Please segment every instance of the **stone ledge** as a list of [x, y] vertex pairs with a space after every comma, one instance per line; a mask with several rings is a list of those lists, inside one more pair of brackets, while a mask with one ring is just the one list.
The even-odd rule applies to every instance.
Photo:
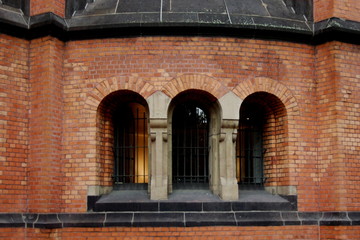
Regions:
[[235, 212], [227, 211], [225, 212], [126, 212], [116, 213], [112, 212], [106, 213], [80, 213], [68, 214], [64, 213], [44, 214], [36, 214], [6, 213], [0, 214], [0, 228], [34, 228], [49, 229], [73, 227], [111, 227], [115, 226], [124, 227], [183, 227], [206, 226], [276, 226], [299, 225], [336, 226], [360, 226], [360, 212], [308, 212], [286, 211], [243, 211]]
[[30, 40], [49, 35], [56, 37], [64, 41], [80, 39], [92, 39], [116, 37], [159, 36], [220, 36], [250, 38], [282, 40], [315, 45], [334, 40], [358, 44], [360, 43], [360, 23], [353, 21], [336, 18], [331, 18], [317, 23], [301, 21], [290, 19], [272, 18], [261, 16], [232, 15], [233, 22], [222, 19], [223, 15], [195, 13], [195, 17], [189, 13], [179, 16], [175, 13], [168, 13], [165, 18], [160, 20], [156, 14], [146, 13], [123, 13], [108, 15], [74, 17], [69, 19], [60, 17], [52, 13], [46, 13], [34, 16], [28, 17], [20, 12], [11, 12], [0, 8], [0, 28], [2, 33]]

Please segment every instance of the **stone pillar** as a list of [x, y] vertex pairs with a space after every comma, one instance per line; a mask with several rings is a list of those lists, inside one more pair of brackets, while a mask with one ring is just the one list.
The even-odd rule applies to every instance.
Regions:
[[223, 120], [222, 122], [220, 138], [220, 144], [219, 148], [220, 154], [219, 168], [220, 176], [220, 197], [224, 200], [234, 200], [238, 199], [238, 186], [236, 178], [236, 140], [237, 132], [238, 120]]
[[220, 197], [224, 200], [234, 200], [238, 199], [238, 186], [236, 178], [236, 137], [239, 119], [240, 106], [242, 102], [241, 99], [231, 92], [229, 92], [221, 98], [219, 100], [222, 110], [222, 117], [220, 135], [219, 142], [220, 140], [219, 149], [219, 165], [220, 191]]
[[150, 191], [150, 199], [155, 200], [160, 200], [167, 199], [168, 195], [168, 175], [168, 142], [167, 111], [170, 100], [170, 98], [162, 92], [158, 91], [151, 95], [147, 100], [149, 107], [150, 131], [150, 159], [149, 157], [150, 179], [149, 183]]
[[151, 142], [150, 145], [151, 149], [150, 158], [151, 159], [150, 163], [150, 198], [153, 200], [160, 200], [167, 199], [168, 193], [168, 187], [167, 158], [167, 150], [167, 119], [150, 119], [150, 138]]

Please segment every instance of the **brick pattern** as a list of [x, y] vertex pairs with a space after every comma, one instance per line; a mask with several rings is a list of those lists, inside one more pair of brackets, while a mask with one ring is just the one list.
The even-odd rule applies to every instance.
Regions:
[[360, 9], [360, 2], [356, 0], [334, 0], [334, 16], [341, 18], [342, 18], [355, 21], [360, 21], [360, 13], [359, 15]]
[[[358, 66], [360, 62], [360, 46], [334, 42], [314, 47], [306, 45], [282, 42], [246, 39], [187, 37], [150, 37], [119, 39], [106, 39], [63, 42], [50, 37], [27, 41], [1, 35], [0, 48], [0, 169], [1, 212], [85, 212], [88, 185], [110, 185], [109, 178], [111, 169], [110, 158], [106, 158], [101, 152], [100, 126], [104, 126], [105, 132], [112, 132], [99, 117], [103, 99], [120, 89], [135, 91], [145, 98], [155, 91], [164, 91], [171, 97], [188, 88], [206, 89], [217, 98], [231, 90], [244, 99], [253, 93], [264, 92], [276, 96], [277, 100], [268, 98], [274, 113], [283, 118], [286, 111], [286, 127], [280, 123], [276, 129], [285, 132], [277, 139], [268, 140], [286, 144], [279, 147], [283, 163], [276, 166], [277, 179], [275, 183], [297, 186], [299, 211], [359, 211], [360, 193], [358, 156], [360, 149], [359, 135], [360, 75]], [[104, 228], [43, 230], [37, 229], [4, 229], [0, 235], [21, 239], [58, 238], [80, 239], [85, 235], [90, 238], [127, 236], [136, 238], [147, 237], [168, 237], [172, 234], [179, 237], [204, 237], [215, 236], [242, 237], [246, 239], [266, 238], [287, 239], [327, 239], [333, 236], [338, 239], [355, 238], [359, 235], [359, 227], [282, 226], [268, 228], [264, 227], [234, 228], [221, 227], [189, 228]]]
[[333, 17], [343, 18], [344, 19], [356, 21], [360, 21], [360, 17], [359, 13], [360, 9], [360, 2], [357, 0], [314, 0], [314, 18], [315, 22], [316, 22], [327, 19]]
[[354, 239], [352, 240], [360, 239], [360, 227], [358, 226], [325, 226], [321, 227], [320, 232], [321, 239], [326, 239], [343, 240]]
[[51, 12], [58, 15], [58, 16], [63, 17], [65, 16], [65, 4], [66, 0], [29, 0], [30, 4], [30, 15], [32, 16], [44, 13]]
[[314, 21], [316, 22], [324, 20], [330, 18], [334, 16], [334, 0], [315, 0], [313, 1], [314, 7], [313, 6], [314, 12]]
[[[314, 47], [299, 44], [223, 38], [205, 38], [195, 37], [185, 38], [163, 37], [147, 37], [145, 38], [111, 39], [68, 42], [65, 49], [64, 90], [64, 146], [66, 185], [64, 195], [66, 211], [80, 212], [85, 210], [87, 186], [101, 184], [101, 174], [111, 175], [99, 164], [109, 158], [99, 154], [100, 140], [97, 129], [100, 123], [97, 116], [97, 108], [104, 97], [112, 91], [119, 89], [130, 89], [138, 92], [145, 98], [155, 91], [163, 91], [172, 96], [188, 88], [207, 88], [215, 96], [220, 96], [233, 89], [239, 93], [237, 86], [255, 78], [259, 86], [267, 86], [263, 90], [272, 91], [289, 108], [288, 117], [294, 127], [289, 133], [289, 142], [293, 143], [289, 150], [288, 158], [294, 161], [285, 163], [289, 168], [283, 177], [284, 181], [297, 186], [305, 184], [307, 189], [314, 189], [317, 183], [312, 175], [316, 158], [316, 147], [314, 141], [316, 134], [311, 129], [315, 120], [313, 66]], [[309, 203], [303, 210], [314, 210], [314, 205]], [[307, 198], [308, 193], [305, 189], [300, 199]], [[265, 79], [277, 79], [271, 81]], [[280, 87], [286, 84], [286, 88]], [[295, 144], [301, 141], [301, 145]]]
[[[317, 64], [314, 65], [315, 48], [298, 44], [274, 42], [270, 46], [267, 41], [217, 38], [159, 38], [115, 39], [68, 42], [63, 50], [59, 41], [49, 38], [33, 41], [31, 47], [31, 82], [31, 133], [30, 146], [32, 146], [29, 182], [30, 206], [40, 201], [36, 192], [45, 186], [52, 188], [45, 191], [57, 196], [61, 195], [61, 191], [53, 189], [54, 183], [42, 180], [42, 185], [37, 185], [40, 171], [34, 158], [47, 164], [51, 161], [50, 168], [59, 175], [50, 178], [57, 184], [57, 179], [63, 179], [65, 184], [63, 193], [64, 211], [84, 211], [86, 204], [87, 186], [102, 185], [100, 176], [106, 172], [100, 163], [101, 155], [98, 150], [97, 123], [97, 114], [96, 107], [107, 94], [132, 82], [133, 90], [139, 91], [146, 97], [154, 91], [167, 89], [172, 86], [173, 95], [188, 87], [178, 88], [171, 82], [186, 83], [178, 80], [198, 77], [206, 79], [207, 84], [221, 82], [220, 88], [212, 88], [213, 94], [220, 96], [230, 90], [244, 97], [252, 91], [267, 91], [278, 97], [285, 105], [287, 109], [289, 143], [286, 163], [289, 167], [283, 178], [287, 183], [298, 187], [299, 199], [299, 209], [304, 211], [317, 210], [319, 205], [316, 201], [319, 193], [325, 199], [320, 204], [323, 210], [343, 210], [344, 203], [350, 203], [349, 209], [358, 209], [356, 202], [358, 191], [355, 184], [351, 184], [344, 190], [343, 176], [338, 176], [335, 183], [331, 172], [347, 169], [352, 173], [344, 179], [358, 182], [356, 169], [357, 143], [357, 115], [351, 112], [357, 108], [358, 100], [357, 92], [350, 90], [356, 88], [359, 74], [356, 66], [358, 59], [358, 46], [342, 45], [345, 50], [331, 49], [329, 44], [317, 47]], [[332, 120], [337, 100], [328, 101], [333, 94], [341, 96], [349, 102], [345, 112], [350, 120]], [[326, 161], [339, 161], [344, 155], [333, 153], [335, 139], [338, 143], [344, 141], [348, 162], [340, 163], [332, 170], [328, 166]], [[43, 149], [52, 149], [53, 154], [41, 155], [39, 140], [46, 142], [44, 136], [63, 132], [62, 139], [50, 137], [56, 141]], [[335, 58], [338, 70], [354, 65], [350, 71], [345, 69], [339, 93], [334, 87], [339, 85], [335, 81]], [[347, 124], [345, 140], [328, 134], [339, 124]], [[61, 84], [50, 85], [49, 78], [55, 83], [60, 81], [64, 73], [64, 96], [60, 96], [52, 103], [48, 101], [49, 97], [61, 93]], [[196, 74], [181, 74], [190, 60]], [[162, 58], [146, 47], [156, 42], [157, 51], [163, 52]], [[61, 97], [64, 101], [64, 119], [57, 119], [61, 111]], [[317, 133], [315, 123], [319, 112], [325, 112], [319, 115], [321, 126]], [[255, 88], [249, 92], [253, 87], [248, 82], [253, 82], [260, 86], [270, 86], [265, 88]], [[43, 117], [45, 121], [40, 129], [37, 121]], [[59, 124], [46, 130], [48, 122]], [[315, 66], [317, 70], [316, 83], [312, 74]], [[15, 39], [4, 37], [11, 44], [16, 43]], [[318, 192], [319, 180], [323, 181], [322, 190]], [[63, 159], [62, 164], [48, 159]], [[62, 57], [64, 57], [64, 72], [61, 67]], [[2, 171], [11, 173], [10, 166]], [[64, 176], [57, 170], [63, 167]], [[47, 110], [52, 117], [44, 117]], [[291, 56], [287, 55], [289, 51], [297, 53]], [[254, 78], [254, 74], [267, 77]], [[7, 51], [12, 48], [4, 47], [2, 51]], [[1, 106], [8, 106], [4, 99]], [[27, 165], [22, 163], [23, 173]], [[316, 141], [316, 136], [321, 136], [321, 140]], [[27, 185], [22, 176], [23, 181], [18, 183]], [[268, 68], [267, 63], [275, 67]], [[12, 75], [8, 72], [3, 72], [8, 76]], [[22, 125], [26, 128], [26, 120]], [[321, 163], [317, 165], [317, 157]], [[317, 143], [322, 146], [317, 149]], [[335, 155], [337, 160], [331, 160]], [[201, 84], [194, 87], [201, 88]], [[26, 115], [20, 119], [27, 119]], [[43, 156], [50, 156], [47, 160]]]
[[131, 240], [140, 239], [167, 239], [171, 238], [176, 239], [215, 239], [233, 239], [290, 239], [318, 239], [318, 229], [314, 226], [283, 226], [281, 227], [200, 227], [178, 228], [174, 227], [152, 228], [72, 228], [60, 229], [51, 231], [49, 230], [36, 230], [29, 229], [28, 231], [34, 238], [31, 237], [27, 239], [38, 239], [45, 236], [47, 234], [50, 239], [99, 239], [127, 239]]
[[28, 42], [26, 41], [10, 37], [0, 34], [0, 131], [0, 212], [22, 212], [26, 210], [27, 192], [27, 175], [28, 144], [29, 104], [28, 94], [29, 86], [27, 81], [28, 71], [29, 71], [27, 62], [28, 56]]
[[[245, 81], [237, 86], [234, 90], [234, 92], [244, 99], [243, 105], [247, 102], [252, 102], [264, 108], [264, 117], [265, 123], [263, 129], [263, 146], [266, 150], [264, 153], [264, 175], [266, 178], [266, 186], [289, 186], [291, 181], [290, 176], [288, 172], [289, 168], [288, 163], [288, 149], [286, 144], [288, 141], [288, 128], [293, 128], [293, 123], [288, 124], [287, 115], [295, 115], [299, 114], [299, 110], [295, 98], [292, 96], [290, 91], [283, 85], [271, 79], [263, 78], [258, 78], [251, 81]], [[286, 110], [286, 106], [281, 102], [286, 102], [291, 107]], [[293, 102], [292, 106], [289, 102]], [[295, 177], [293, 173], [291, 177]]]
[[63, 181], [61, 170], [62, 166], [61, 158], [62, 144], [63, 92], [63, 85], [62, 81], [63, 69], [62, 65], [63, 59], [63, 42], [50, 37], [33, 40], [30, 44], [30, 82], [31, 86], [30, 95], [31, 106], [30, 109], [31, 113], [29, 127], [30, 135], [29, 146], [30, 148], [28, 170], [28, 185], [29, 189], [28, 194], [28, 209], [32, 212], [59, 212], [61, 208], [62, 198], [61, 200]]
[[0, 232], [0, 239], [2, 239], [15, 240], [26, 239], [26, 229], [20, 228], [2, 228]]
[[357, 110], [359, 106], [359, 75], [358, 64], [360, 60], [360, 56], [359, 47], [340, 43], [330, 43], [318, 47], [317, 61], [318, 97], [319, 126], [318, 131], [319, 151], [318, 155], [319, 161], [320, 194], [319, 199], [321, 210], [340, 210], [359, 211], [359, 189], [358, 184], [359, 180], [358, 158], [360, 149], [358, 136], [359, 132], [359, 114]]
[[194, 89], [206, 91], [214, 96], [219, 99], [229, 91], [229, 89], [216, 79], [209, 77], [209, 76], [197, 74], [198, 75], [190, 74], [185, 74], [173, 79], [166, 84], [161, 90], [166, 94], [173, 98], [178, 94], [183, 91], [190, 89]]
[[342, 180], [342, 186], [339, 194], [345, 198], [342, 204], [343, 209], [345, 208], [349, 211], [359, 211], [360, 193], [360, 165], [359, 161], [360, 151], [360, 100], [360, 76], [359, 72], [360, 54], [360, 47], [342, 43], [337, 43], [332, 45], [332, 53], [334, 57], [336, 85], [336, 103], [334, 107], [336, 119], [336, 139], [338, 147], [338, 152], [333, 156], [344, 164], [337, 170], [343, 173], [336, 173]]
[[11, 228], [2, 228], [0, 234], [0, 238], [5, 238], [11, 240], [15, 240], [26, 239], [30, 240], [34, 239], [75, 239], [79, 240], [84, 239], [127, 239], [131, 240], [140, 239], [219, 239], [242, 239], [246, 240], [261, 239], [285, 239], [289, 240], [294, 239], [316, 239], [320, 240], [333, 239], [337, 240], [360, 239], [360, 226], [355, 226], [281, 226], [277, 227], [198, 227], [182, 228], [178, 227], [146, 228], [127, 228], [129, 227], [119, 228], [115, 227], [109, 228], [71, 228], [47, 230], [48, 229], [33, 229]]

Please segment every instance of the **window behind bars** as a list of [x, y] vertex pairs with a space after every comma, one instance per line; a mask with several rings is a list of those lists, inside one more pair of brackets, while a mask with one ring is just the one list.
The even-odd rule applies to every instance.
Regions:
[[117, 187], [125, 185], [134, 187], [134, 184], [144, 184], [148, 183], [148, 122], [145, 107], [137, 103], [129, 103], [127, 104], [123, 104], [114, 115], [113, 121], [114, 131], [114, 182]]

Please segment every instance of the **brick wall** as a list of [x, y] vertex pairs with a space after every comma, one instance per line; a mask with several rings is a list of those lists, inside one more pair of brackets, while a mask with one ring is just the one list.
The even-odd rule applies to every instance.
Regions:
[[[242, 83], [263, 76], [285, 85], [294, 95], [294, 100], [289, 100], [288, 92], [279, 87], [273, 93], [281, 96], [289, 107], [295, 99], [301, 112], [299, 116], [291, 116], [289, 120], [289, 148], [292, 154], [287, 156], [295, 161], [291, 164], [284, 159], [283, 166], [289, 166], [278, 184], [287, 185], [304, 186], [302, 191], [300, 186], [299, 202], [305, 204], [299, 206], [303, 210], [312, 210], [317, 209], [314, 205], [317, 179], [314, 175], [313, 170], [316, 163], [316, 147], [314, 143], [315, 134], [312, 123], [316, 118], [314, 105], [315, 97], [315, 85], [313, 77], [314, 47], [299, 44], [253, 40], [230, 39], [222, 38], [195, 38], [147, 37], [141, 38], [95, 40], [68, 42], [66, 46], [64, 80], [65, 84], [64, 89], [65, 112], [64, 117], [64, 133], [65, 175], [70, 177], [65, 180], [67, 185], [65, 195], [68, 211], [84, 211], [86, 204], [85, 200], [87, 191], [87, 186], [99, 184], [102, 172], [107, 170], [100, 167], [102, 159], [95, 151], [100, 145], [96, 136], [97, 116], [96, 108], [88, 112], [84, 97], [93, 92], [100, 92], [99, 101], [107, 94], [101, 94], [109, 83], [108, 79], [125, 83], [129, 82], [130, 90], [139, 91], [138, 86], [151, 85], [157, 90], [161, 90], [166, 84], [182, 75], [191, 73], [202, 74], [213, 77], [228, 89], [232, 89]], [[260, 80], [258, 84], [265, 84], [266, 80]], [[139, 82], [132, 86], [130, 82]], [[290, 106], [288, 114], [292, 115]], [[296, 54], [289, 55], [290, 51]]]
[[63, 43], [56, 39], [50, 37], [46, 37], [31, 41], [30, 46], [30, 70], [29, 81], [31, 85], [30, 91], [31, 111], [29, 127], [30, 136], [29, 145], [30, 149], [28, 169], [28, 185], [29, 189], [28, 204], [29, 211], [36, 212], [59, 212], [61, 208], [61, 197], [63, 182], [63, 178], [61, 170], [62, 166], [62, 152], [63, 86], [62, 78], [63, 74]]
[[0, 131], [0, 212], [22, 212], [26, 210], [27, 192], [27, 181], [28, 147], [29, 101], [28, 96], [29, 86], [27, 81], [28, 77], [28, 42], [26, 41], [10, 37], [0, 34]]
[[356, 159], [359, 152], [359, 143], [358, 139], [359, 129], [359, 115], [357, 109], [359, 105], [358, 83], [359, 81], [359, 70], [357, 67], [360, 60], [360, 56], [359, 47], [340, 43], [330, 43], [317, 47], [317, 80], [318, 88], [319, 137], [319, 166], [320, 194], [319, 199], [321, 210], [330, 211], [339, 210], [359, 210], [358, 201], [359, 192], [358, 181], [358, 165]]
[[66, 0], [29, 0], [30, 4], [30, 14], [31, 16], [49, 12], [51, 12], [60, 16], [60, 17], [64, 17], [65, 15], [65, 4]]
[[249, 239], [304, 239], [308, 240], [315, 239], [332, 239], [337, 240], [360, 239], [360, 226], [324, 226], [320, 227], [316, 226], [279, 226], [277, 227], [202, 227], [178, 228], [174, 227], [152, 228], [115, 228], [70, 228], [49, 230], [45, 229], [2, 228], [0, 234], [0, 238], [5, 238], [10, 240], [29, 239], [84, 239], [127, 239], [131, 240], [140, 239], [167, 239], [171, 238], [178, 239]]
[[360, 105], [360, 76], [359, 72], [360, 54], [360, 46], [341, 43], [333, 43], [332, 50], [336, 72], [335, 76], [336, 80], [336, 91], [335, 95], [337, 99], [335, 107], [336, 124], [337, 126], [336, 135], [338, 146], [338, 150], [336, 158], [343, 163], [338, 171], [344, 174], [336, 173], [342, 177], [342, 185], [341, 194], [344, 198], [342, 203], [348, 211], [360, 211], [360, 188], [359, 184], [360, 178], [359, 158], [360, 152], [360, 113], [359, 109]]
[[[286, 175], [278, 184], [297, 186], [299, 195], [299, 210], [316, 210], [318, 206], [316, 202], [317, 194], [321, 193], [324, 210], [344, 210], [345, 205], [357, 210], [356, 201], [359, 192], [355, 184], [346, 184], [357, 180], [356, 159], [358, 152], [358, 117], [353, 109], [357, 109], [359, 98], [356, 89], [359, 76], [356, 66], [359, 58], [359, 50], [357, 46], [329, 43], [316, 48], [316, 83], [314, 79], [314, 47], [298, 44], [274, 42], [270, 45], [268, 41], [215, 38], [191, 38], [151, 37], [133, 39], [80, 41], [68, 42], [65, 46], [57, 40], [50, 38], [44, 38], [32, 41], [30, 49], [31, 69], [30, 74], [31, 92], [30, 142], [29, 187], [30, 205], [36, 209], [42, 205], [44, 210], [51, 206], [53, 200], [58, 204], [62, 202], [58, 197], [63, 193], [64, 207], [70, 211], [85, 211], [88, 186], [99, 185], [101, 177], [112, 168], [101, 168], [101, 156], [97, 150], [98, 145], [97, 130], [97, 112], [87, 111], [86, 96], [104, 80], [118, 76], [126, 81], [141, 81], [159, 90], [167, 83], [183, 73], [196, 72], [214, 77], [220, 81], [229, 89], [261, 76], [271, 77], [276, 82], [286, 85], [293, 94], [300, 110], [298, 115], [289, 116], [287, 158], [292, 162], [284, 162], [288, 166]], [[3, 126], [10, 126], [3, 129], [3, 150], [9, 157], [4, 157], [3, 179], [4, 189], [15, 188], [25, 195], [26, 177], [28, 107], [26, 90], [28, 86], [26, 82], [28, 65], [22, 58], [27, 58], [27, 42], [4, 37], [2, 51], [20, 66], [17, 70], [23, 74], [12, 71], [10, 58], [2, 59], [3, 90], [2, 104], [3, 110]], [[18, 90], [8, 87], [10, 83], [8, 79], [16, 79], [19, 83]], [[19, 176], [7, 183], [6, 174], [11, 175], [15, 168]], [[48, 205], [43, 205], [39, 198], [41, 191], [51, 199], [44, 200]], [[16, 121], [6, 121], [6, 115], [13, 114]], [[316, 137], [320, 135], [318, 156]], [[322, 191], [316, 192], [321, 179]], [[17, 111], [12, 113], [14, 106], [8, 104], [16, 104]], [[350, 174], [345, 177], [343, 170], [348, 170]], [[64, 193], [54, 186], [64, 187]], [[318, 127], [315, 123], [318, 116], [320, 121]], [[18, 152], [16, 157], [9, 149]], [[11, 145], [11, 133], [15, 134]], [[126, 80], [123, 75], [133, 76]], [[288, 52], [297, 52], [292, 57]], [[11, 206], [22, 206], [13, 202]], [[3, 194], [10, 198], [15, 195]], [[22, 163], [13, 163], [17, 159]], [[62, 69], [63, 57], [65, 65]]]
[[[158, 89], [174, 96], [184, 88], [189, 88], [199, 79], [208, 81], [215, 96], [220, 96], [228, 89], [243, 99], [259, 90], [277, 96], [276, 101], [269, 97], [268, 101], [275, 103], [270, 108], [282, 118], [286, 115], [286, 124], [269, 127], [267, 134], [277, 129], [284, 133], [277, 139], [267, 138], [269, 149], [278, 149], [280, 154], [266, 156], [268, 163], [266, 170], [275, 176], [270, 186], [296, 186], [298, 195], [298, 207], [300, 211], [359, 211], [360, 193], [360, 140], [359, 90], [360, 72], [360, 46], [334, 42], [318, 46], [272, 41], [215, 37], [149, 37], [71, 41], [65, 43], [51, 37], [45, 37], [30, 41], [22, 40], [4, 35], [0, 36], [0, 212], [86, 212], [88, 186], [111, 186], [112, 162], [109, 150], [111, 126], [106, 124], [106, 117], [99, 103], [114, 89], [128, 89], [139, 93], [145, 98]], [[53, 238], [74, 239], [106, 237], [153, 238], [171, 237], [225, 238], [262, 239], [266, 238], [287, 239], [357, 239], [360, 234], [360, 227], [283, 226], [279, 227], [143, 228], [71, 228], [52, 230], [30, 229], [1, 229], [0, 237], [16, 239], [43, 239]], [[346, 4], [335, 10], [323, 1], [317, 1], [318, 6], [331, 10], [317, 11], [317, 20], [333, 16], [347, 16], [355, 21], [359, 17], [351, 11], [357, 9], [358, 1], [354, 2], [351, 9], [346, 9]], [[40, 9], [32, 9], [33, 14], [55, 8], [55, 3], [51, 2]], [[271, 146], [270, 142], [279, 143], [276, 147]]]
[[360, 13], [359, 15], [360, 9], [360, 2], [356, 0], [334, 0], [334, 16], [341, 18], [342, 18], [355, 21], [360, 21]]
[[315, 22], [334, 17], [342, 18], [355, 21], [359, 21], [360, 19], [360, 13], [359, 15], [360, 7], [360, 2], [357, 0], [314, 0], [314, 18]]

